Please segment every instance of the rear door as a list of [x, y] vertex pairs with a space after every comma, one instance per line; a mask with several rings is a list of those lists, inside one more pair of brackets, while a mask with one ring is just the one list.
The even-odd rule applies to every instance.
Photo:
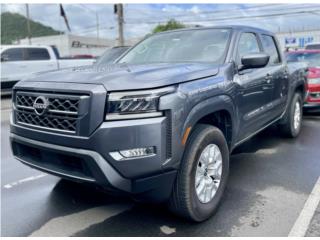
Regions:
[[27, 48], [25, 49], [26, 53], [26, 60], [21, 67], [24, 68], [25, 72], [29, 74], [46, 71], [53, 70], [57, 69], [57, 60], [50, 57], [50, 55], [47, 48], [42, 48], [36, 47], [34, 48]]
[[[239, 135], [240, 140], [247, 137], [256, 131], [262, 128], [266, 124], [267, 120], [264, 116], [266, 107], [271, 99], [270, 90], [265, 88], [266, 77], [268, 76], [265, 68], [254, 68], [252, 69], [239, 70], [234, 77], [234, 82], [238, 84], [238, 95], [237, 99], [238, 105], [239, 122], [240, 126]], [[238, 45], [236, 51], [236, 59], [235, 61], [237, 66], [241, 66], [241, 58], [248, 54], [262, 52], [262, 48], [257, 34], [250, 32], [242, 32], [238, 40]]]
[[264, 88], [268, 91], [271, 97], [271, 101], [268, 105], [268, 112], [266, 116], [271, 119], [274, 119], [282, 114], [286, 106], [286, 101], [288, 93], [289, 87], [289, 81], [287, 72], [286, 67], [283, 63], [276, 41], [273, 36], [263, 34], [260, 35], [263, 49], [264, 52], [270, 55], [269, 63], [265, 68], [269, 77], [266, 81]]

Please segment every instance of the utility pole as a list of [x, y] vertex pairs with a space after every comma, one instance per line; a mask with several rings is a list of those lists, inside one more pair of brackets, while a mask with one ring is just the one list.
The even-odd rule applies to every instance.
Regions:
[[31, 44], [31, 32], [30, 21], [29, 10], [29, 6], [30, 5], [26, 4], [26, 10], [27, 24], [28, 38], [28, 42], [30, 46]]
[[118, 18], [118, 46], [124, 46], [124, 42], [123, 25], [124, 21], [123, 14], [123, 4], [116, 4], [115, 9], [115, 13], [117, 14]]
[[96, 25], [97, 37], [98, 42], [99, 40], [99, 16], [97, 10], [96, 13]]

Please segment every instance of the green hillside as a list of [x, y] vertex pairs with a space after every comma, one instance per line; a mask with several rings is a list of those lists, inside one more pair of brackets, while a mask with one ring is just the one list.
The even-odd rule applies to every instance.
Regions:
[[[17, 13], [5, 12], [1, 14], [1, 44], [12, 44], [12, 42], [17, 40], [20, 39], [28, 37], [27, 26], [27, 20], [24, 16]], [[30, 25], [32, 37], [38, 37], [42, 36], [55, 35], [59, 34], [59, 31], [57, 31], [50, 27], [48, 27], [40, 23], [30, 20]]]

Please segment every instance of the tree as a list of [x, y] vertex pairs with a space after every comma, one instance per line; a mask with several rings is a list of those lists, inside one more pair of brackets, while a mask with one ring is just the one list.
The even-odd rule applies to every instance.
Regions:
[[171, 30], [183, 28], [187, 27], [185, 25], [173, 19], [169, 20], [166, 24], [160, 24], [155, 27], [152, 32], [154, 33], [166, 31]]
[[[27, 18], [24, 16], [17, 13], [3, 12], [1, 15], [1, 44], [11, 44], [15, 41], [28, 37], [27, 24]], [[30, 24], [32, 35], [32, 37], [48, 36], [53, 35], [57, 35], [61, 33], [53, 29], [54, 28], [49, 27], [37, 22], [30, 20]]]

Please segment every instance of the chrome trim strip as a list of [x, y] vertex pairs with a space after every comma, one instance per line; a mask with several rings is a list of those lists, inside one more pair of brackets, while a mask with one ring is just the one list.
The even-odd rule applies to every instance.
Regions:
[[72, 115], [78, 115], [78, 112], [67, 111], [55, 110], [49, 109], [48, 112], [55, 113], [65, 114]]
[[17, 90], [16, 93], [17, 97], [18, 95], [23, 96], [33, 96], [37, 97], [37, 96], [41, 95], [51, 98], [49, 97], [60, 99], [70, 99], [74, 100], [77, 99], [77, 100], [82, 98], [83, 97], [90, 97], [84, 94], [82, 95], [83, 94], [76, 95], [78, 94], [69, 94], [60, 92], [58, 93], [49, 93], [41, 91], [32, 91], [28, 92], [21, 90]]
[[[65, 114], [74, 115], [78, 115], [78, 112], [66, 111], [59, 110], [55, 110], [49, 109], [48, 112], [56, 113]], [[25, 109], [34, 110], [34, 107], [27, 106], [17, 105], [16, 104], [16, 108], [20, 109], [18, 108]]]
[[19, 124], [33, 127], [47, 130], [54, 131], [69, 133], [76, 133], [76, 131], [64, 130], [52, 128], [49, 128], [41, 126], [30, 124], [18, 121], [16, 122], [19, 123]]
[[34, 108], [29, 106], [16, 105], [16, 108], [20, 108], [25, 109], [34, 110]]
[[107, 113], [106, 118], [104, 119], [109, 120], [121, 120], [138, 119], [145, 118], [158, 117], [163, 116], [163, 113], [161, 112], [152, 112], [148, 113], [144, 113], [130, 114], [125, 114], [111, 113]]
[[157, 156], [156, 155], [155, 153], [150, 154], [137, 157], [125, 157], [121, 155], [119, 151], [113, 151], [115, 152], [110, 152], [109, 154], [114, 160], [119, 161], [125, 161], [132, 160], [141, 159], [145, 158]]

